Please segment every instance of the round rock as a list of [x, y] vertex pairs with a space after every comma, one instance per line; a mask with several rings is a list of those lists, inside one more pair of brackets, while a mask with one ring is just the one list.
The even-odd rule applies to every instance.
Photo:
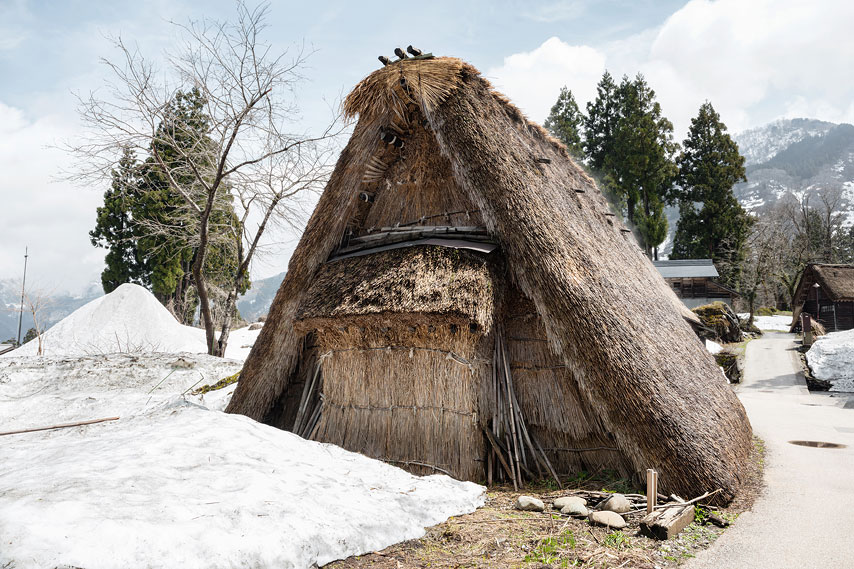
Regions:
[[573, 516], [586, 517], [589, 512], [585, 505], [580, 504], [575, 502], [573, 502], [566, 505], [561, 509], [561, 513]]
[[519, 496], [515, 503], [515, 508], [519, 510], [528, 511], [533, 511], [542, 512], [545, 508], [544, 502], [536, 498], [528, 496]]
[[622, 529], [626, 527], [627, 523], [621, 515], [611, 511], [604, 510], [593, 512], [588, 516], [590, 521], [595, 524], [615, 529]]
[[622, 514], [631, 511], [631, 503], [623, 494], [614, 494], [609, 498], [599, 507], [601, 510], [605, 510]]
[[576, 496], [559, 497], [553, 501], [553, 507], [557, 510], [561, 510], [570, 504], [576, 504], [582, 506], [587, 506], [587, 501], [583, 498]]

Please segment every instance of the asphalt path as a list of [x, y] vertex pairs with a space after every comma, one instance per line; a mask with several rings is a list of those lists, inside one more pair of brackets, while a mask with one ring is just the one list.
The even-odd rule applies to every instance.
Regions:
[[[793, 334], [767, 333], [761, 338], [752, 341], [747, 345], [744, 382], [735, 389], [747, 411], [756, 435], [764, 440], [766, 449], [764, 487], [751, 510], [744, 513], [712, 546], [684, 565], [685, 569], [785, 569], [789, 568], [854, 569], [854, 395], [809, 393], [802, 374]], [[846, 445], [846, 448], [819, 448], [796, 445], [789, 441], [814, 441]]]

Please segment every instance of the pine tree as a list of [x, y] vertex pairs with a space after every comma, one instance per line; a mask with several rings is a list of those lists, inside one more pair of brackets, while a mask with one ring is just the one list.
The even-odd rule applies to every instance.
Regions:
[[[160, 165], [151, 155], [139, 165], [130, 151], [126, 151], [113, 173], [113, 185], [105, 195], [104, 207], [99, 208], [97, 226], [90, 234], [94, 245], [109, 248], [102, 280], [105, 292], [109, 293], [122, 283], [131, 282], [145, 286], [185, 324], [192, 324], [198, 300], [191, 268], [195, 256], [197, 235], [194, 217], [186, 215], [186, 200], [174, 192]], [[165, 115], [169, 118], [158, 125], [158, 132], [168, 132], [167, 136], [154, 138], [158, 153], [174, 178], [202, 201], [205, 193], [194, 185], [194, 175], [186, 165], [191, 161], [195, 168], [212, 167], [212, 162], [205, 159], [211, 150], [205, 146], [214, 143], [206, 136], [210, 122], [204, 111], [205, 102], [198, 91], [194, 89], [186, 93], [178, 92]], [[210, 224], [215, 233], [205, 260], [204, 273], [213, 287], [233, 281], [237, 263], [236, 249], [240, 245], [240, 223], [234, 211], [231, 194], [224, 190], [212, 210]], [[245, 292], [250, 284], [247, 277], [238, 292]], [[163, 139], [172, 141], [172, 145], [164, 145]]]
[[674, 181], [676, 172], [674, 156], [678, 146], [672, 140], [673, 125], [662, 114], [660, 105], [655, 99], [655, 94], [640, 74], [633, 81], [624, 76], [619, 86], [615, 84], [609, 73], [605, 72], [597, 88], [597, 98], [587, 106], [588, 114], [585, 124], [585, 149], [589, 165], [600, 177], [604, 191], [615, 206], [634, 227], [641, 246], [650, 257], [657, 257], [657, 248], [667, 236], [667, 222], [664, 212], [664, 201]]
[[667, 222], [663, 209], [665, 197], [669, 194], [675, 180], [677, 169], [674, 160], [678, 146], [673, 141], [673, 125], [662, 113], [660, 105], [655, 99], [655, 93], [649, 86], [642, 75], [638, 74], [632, 82], [625, 76], [619, 86], [620, 116], [614, 132], [613, 152], [605, 168], [612, 170], [617, 194], [625, 200], [627, 219], [634, 224], [641, 246], [650, 257], [657, 258], [657, 248], [667, 236]]
[[571, 155], [578, 158], [583, 156], [583, 151], [581, 135], [581, 129], [585, 120], [571, 91], [565, 86], [561, 88], [560, 94], [556, 102], [552, 107], [549, 115], [545, 121], [544, 125], [546, 129], [566, 146]]
[[148, 272], [138, 252], [136, 240], [137, 236], [132, 223], [132, 204], [138, 195], [139, 173], [139, 166], [131, 149], [125, 148], [117, 166], [113, 171], [111, 188], [104, 193], [104, 205], [98, 208], [96, 226], [90, 233], [90, 240], [94, 246], [109, 249], [105, 259], [106, 266], [101, 276], [102, 284], [105, 293], [109, 293], [123, 283], [133, 283], [149, 286]]
[[620, 113], [619, 109], [620, 105], [618, 97], [617, 86], [609, 72], [605, 71], [602, 78], [597, 86], [597, 98], [586, 105], [587, 115], [584, 121], [584, 150], [591, 168], [596, 172], [603, 172], [608, 157], [613, 154], [614, 132], [616, 128]]
[[700, 107], [698, 115], [691, 122], [688, 137], [683, 144], [684, 148], [677, 161], [679, 169], [678, 188], [671, 194], [680, 204], [680, 218], [676, 229], [672, 259], [710, 258], [719, 265], [722, 281], [726, 284], [734, 284], [738, 281], [739, 267], [745, 256], [745, 246], [752, 220], [737, 201], [732, 190], [734, 184], [745, 180], [744, 158], [711, 104], [707, 102]]

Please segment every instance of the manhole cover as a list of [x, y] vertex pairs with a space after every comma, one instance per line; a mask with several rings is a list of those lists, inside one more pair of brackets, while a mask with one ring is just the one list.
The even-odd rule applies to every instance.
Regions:
[[802, 446], [818, 448], [828, 448], [835, 449], [846, 448], [846, 445], [842, 444], [828, 442], [818, 441], [810, 441], [794, 440], [788, 442], [791, 444]]

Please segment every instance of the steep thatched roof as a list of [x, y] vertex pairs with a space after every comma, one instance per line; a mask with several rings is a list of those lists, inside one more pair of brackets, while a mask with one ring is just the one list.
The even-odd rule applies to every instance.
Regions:
[[[287, 275], [275, 299], [266, 324], [247, 361], [229, 410], [262, 419], [286, 386], [299, 360], [302, 333], [293, 327], [300, 306], [306, 302], [321, 267], [338, 246], [349, 222], [359, 216], [359, 193], [366, 182], [376, 178], [377, 132], [401, 121], [414, 108], [424, 119], [411, 130], [435, 140], [437, 167], [449, 175], [447, 193], [459, 192], [477, 211], [490, 235], [496, 240], [512, 280], [534, 304], [542, 320], [552, 352], [558, 354], [574, 378], [580, 398], [598, 416], [637, 473], [653, 467], [660, 471], [662, 488], [685, 495], [721, 487], [725, 497], [732, 497], [738, 488], [742, 464], [751, 449], [751, 430], [743, 408], [728, 386], [714, 362], [675, 307], [681, 304], [614, 215], [592, 180], [569, 157], [564, 147], [537, 125], [530, 122], [469, 65], [451, 57], [431, 60], [405, 61], [376, 71], [358, 85], [345, 101], [345, 112], [358, 122], [292, 258]], [[391, 167], [406, 168], [405, 160]]]
[[494, 291], [493, 280], [486, 260], [469, 252], [443, 247], [419, 247], [393, 250], [357, 257], [352, 257], [324, 264], [318, 272], [296, 318], [299, 327], [307, 331], [332, 321], [340, 325], [342, 320], [375, 318], [396, 319], [403, 315], [415, 313], [432, 315], [467, 326], [472, 323], [488, 331], [492, 325], [494, 303], [492, 299]]
[[821, 288], [821, 294], [835, 302], [842, 301], [849, 302], [854, 300], [854, 265], [834, 264], [810, 264], [805, 269], [795, 294], [796, 304], [802, 304], [807, 298], [813, 284], [818, 283]]

